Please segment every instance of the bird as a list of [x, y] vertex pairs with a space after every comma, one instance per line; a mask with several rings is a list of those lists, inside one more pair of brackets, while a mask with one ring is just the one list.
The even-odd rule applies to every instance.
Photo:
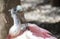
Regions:
[[23, 24], [21, 24], [21, 22], [18, 16], [18, 11], [22, 11], [21, 5], [20, 7], [19, 5], [15, 8], [14, 6], [14, 8], [7, 10], [11, 12], [11, 16], [13, 19], [13, 24], [9, 31], [9, 35], [8, 36], [9, 38], [17, 36], [17, 35], [21, 32], [19, 31], [23, 29], [21, 28], [26, 26]]
[[13, 19], [13, 24], [11, 28], [10, 27], [9, 32], [7, 38], [8, 39], [58, 39], [56, 37], [52, 36], [50, 32], [47, 30], [42, 28], [35, 24], [28, 23], [22, 24], [18, 16], [18, 10], [20, 12], [24, 10], [22, 9], [21, 5], [17, 5], [17, 6], [9, 10], [11, 14], [11, 16]]

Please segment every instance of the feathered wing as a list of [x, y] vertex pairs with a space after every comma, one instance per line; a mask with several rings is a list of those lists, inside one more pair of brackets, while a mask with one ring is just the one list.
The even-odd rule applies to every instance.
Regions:
[[50, 36], [51, 33], [47, 30], [37, 26], [38, 25], [33, 24], [29, 25], [29, 27], [30, 31], [34, 33], [34, 35], [40, 36], [43, 37], [50, 37], [51, 35]]
[[39, 37], [43, 37], [41, 38], [39, 38], [37, 39], [41, 39], [44, 38], [42, 39], [57, 39], [57, 38], [52, 36], [51, 33], [47, 30], [37, 26], [38, 25], [33, 24], [29, 24], [29, 29], [33, 34], [34, 36]]

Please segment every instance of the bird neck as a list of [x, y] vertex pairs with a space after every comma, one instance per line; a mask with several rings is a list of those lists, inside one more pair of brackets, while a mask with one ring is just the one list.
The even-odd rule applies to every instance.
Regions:
[[18, 14], [13, 14], [12, 16], [14, 23], [14, 25], [21, 25], [21, 22], [18, 16]]

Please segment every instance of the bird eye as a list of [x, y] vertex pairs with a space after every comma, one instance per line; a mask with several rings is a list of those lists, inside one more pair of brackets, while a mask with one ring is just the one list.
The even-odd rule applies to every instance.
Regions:
[[15, 6], [14, 11], [16, 11], [16, 7]]

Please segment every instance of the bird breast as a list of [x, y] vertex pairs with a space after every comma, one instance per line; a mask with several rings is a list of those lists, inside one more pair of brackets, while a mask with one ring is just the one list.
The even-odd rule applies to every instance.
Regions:
[[10, 35], [14, 36], [20, 33], [20, 27], [18, 25], [14, 25], [10, 28], [9, 33]]

